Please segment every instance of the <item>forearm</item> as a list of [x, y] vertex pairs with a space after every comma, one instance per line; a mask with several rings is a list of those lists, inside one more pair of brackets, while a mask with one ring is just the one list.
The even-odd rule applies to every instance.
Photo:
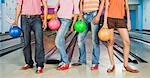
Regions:
[[54, 13], [55, 14], [57, 14], [57, 12], [60, 6], [60, 0], [57, 0], [57, 2], [55, 6]]
[[72, 25], [74, 25], [77, 19], [78, 15], [79, 14], [74, 14], [73, 16], [73, 20]]
[[83, 14], [83, 0], [80, 0], [79, 6], [80, 14]]
[[109, 2], [108, 0], [105, 0], [105, 7], [104, 20], [104, 24], [107, 24], [108, 10]]
[[128, 0], [125, 0], [125, 8], [127, 16], [127, 20], [129, 21], [130, 19], [130, 15], [129, 11]]
[[130, 23], [130, 14], [128, 5], [126, 5], [126, 9], [127, 17], [127, 22]]
[[99, 5], [99, 10], [97, 14], [97, 16], [99, 16], [100, 17], [102, 12], [104, 8], [104, 6], [105, 0], [101, 0], [100, 7]]
[[21, 14], [21, 5], [17, 5], [16, 10], [15, 21], [18, 22], [20, 14]]
[[44, 21], [48, 21], [47, 20], [48, 8], [47, 3], [45, 2], [43, 2], [44, 8]]

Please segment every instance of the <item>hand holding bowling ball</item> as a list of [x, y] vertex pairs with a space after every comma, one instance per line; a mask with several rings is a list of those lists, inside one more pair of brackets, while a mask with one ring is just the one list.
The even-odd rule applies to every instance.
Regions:
[[52, 30], [58, 30], [60, 26], [60, 21], [57, 19], [53, 19], [55, 18], [51, 19], [48, 23], [48, 27]]
[[76, 31], [80, 33], [84, 31], [85, 29], [86, 31], [86, 23], [82, 20], [78, 20], [74, 25], [75, 32]]
[[107, 41], [110, 40], [110, 32], [108, 28], [101, 28], [98, 33], [98, 35], [99, 39], [103, 41]]
[[20, 28], [17, 26], [12, 26], [9, 31], [9, 35], [14, 38], [20, 37], [21, 33], [21, 28]]

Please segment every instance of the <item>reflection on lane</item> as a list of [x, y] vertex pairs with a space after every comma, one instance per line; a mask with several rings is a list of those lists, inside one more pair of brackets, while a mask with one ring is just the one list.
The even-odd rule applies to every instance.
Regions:
[[[150, 54], [150, 47], [149, 49], [150, 46], [144, 44], [140, 42], [136, 41], [132, 39], [131, 40], [131, 50], [130, 51], [136, 55], [142, 58], [143, 59], [144, 59], [149, 62], [150, 62], [150, 56], [149, 58]], [[116, 34], [115, 37], [115, 41], [120, 45], [122, 45], [122, 41], [119, 35]]]
[[150, 35], [138, 33], [134, 32], [131, 32], [129, 33], [130, 37], [139, 38], [137, 39], [143, 40], [147, 42], [149, 42], [150, 38]]

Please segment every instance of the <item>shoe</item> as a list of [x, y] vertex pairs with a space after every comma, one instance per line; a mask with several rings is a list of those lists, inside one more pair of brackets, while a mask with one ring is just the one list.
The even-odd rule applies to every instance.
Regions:
[[57, 70], [66, 70], [70, 68], [70, 64], [64, 64], [59, 66], [58, 65]]
[[79, 66], [83, 64], [77, 63], [73, 63], [72, 66]]
[[91, 68], [91, 70], [98, 70], [98, 64], [93, 64]]
[[28, 64], [24, 65], [22, 68], [21, 66], [21, 70], [25, 70], [33, 68], [33, 65], [29, 65]]
[[36, 71], [37, 74], [39, 74], [43, 73], [43, 67], [38, 67]]
[[114, 71], [115, 67], [113, 64], [107, 71], [107, 73], [112, 73]]
[[132, 69], [132, 68], [128, 66], [124, 66], [125, 70], [132, 73], [139, 73], [139, 71], [135, 69]]

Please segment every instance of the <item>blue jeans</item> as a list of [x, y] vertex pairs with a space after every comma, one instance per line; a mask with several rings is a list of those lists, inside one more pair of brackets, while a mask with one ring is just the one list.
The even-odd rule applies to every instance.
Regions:
[[[91, 25], [92, 39], [93, 50], [92, 55], [92, 64], [99, 64], [100, 49], [98, 36], [99, 26], [98, 25], [94, 25], [92, 22], [94, 17], [96, 16], [97, 12], [98, 11], [91, 11], [93, 12], [85, 13], [83, 16], [83, 18], [87, 25], [87, 27], [85, 31], [81, 33], [78, 34], [78, 43], [80, 56], [79, 59], [79, 63], [84, 64], [86, 64], [86, 51], [85, 44], [86, 38], [88, 31], [88, 30]], [[90, 25], [87, 24], [90, 23]]]
[[61, 25], [57, 33], [55, 41], [56, 46], [58, 49], [60, 53], [61, 59], [62, 64], [63, 63], [67, 63], [68, 64], [69, 63], [68, 56], [66, 52], [65, 45], [65, 36], [67, 32], [68, 31], [72, 21], [71, 19], [60, 18]]
[[36, 66], [39, 67], [44, 67], [44, 54], [43, 39], [42, 24], [42, 23], [41, 19], [39, 15], [37, 16], [33, 16], [29, 17], [22, 15], [21, 18], [21, 27], [23, 31], [24, 47], [23, 51], [25, 59], [26, 64], [31, 65], [33, 65], [34, 61], [33, 63], [32, 57], [31, 46], [32, 48], [31, 43], [31, 29], [34, 33], [35, 37], [35, 62], [37, 63]]

